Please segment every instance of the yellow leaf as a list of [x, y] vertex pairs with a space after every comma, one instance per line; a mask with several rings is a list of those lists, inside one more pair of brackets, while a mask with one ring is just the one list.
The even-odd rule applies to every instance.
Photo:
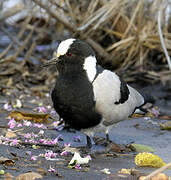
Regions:
[[162, 123], [160, 124], [160, 128], [163, 130], [171, 130], [171, 121], [166, 121], [168, 122]]
[[127, 169], [123, 168], [117, 173], [125, 174], [129, 174], [130, 176], [131, 172], [131, 169]]
[[167, 164], [158, 156], [151, 153], [145, 152], [142, 153], [140, 153], [136, 155], [135, 159], [135, 163], [137, 166], [146, 167], [152, 167], [159, 168]]
[[14, 111], [9, 114], [10, 117], [15, 119], [16, 121], [27, 120], [32, 121], [38, 123], [49, 123], [48, 117], [49, 119], [49, 114], [31, 113], [16, 111]]

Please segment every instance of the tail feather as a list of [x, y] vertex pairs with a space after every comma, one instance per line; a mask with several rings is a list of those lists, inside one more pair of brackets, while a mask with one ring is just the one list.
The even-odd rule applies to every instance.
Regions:
[[149, 103], [155, 104], [153, 103], [155, 103], [155, 99], [154, 96], [153, 96], [150, 94], [146, 92], [142, 93], [144, 92], [141, 93], [144, 98], [144, 104]]

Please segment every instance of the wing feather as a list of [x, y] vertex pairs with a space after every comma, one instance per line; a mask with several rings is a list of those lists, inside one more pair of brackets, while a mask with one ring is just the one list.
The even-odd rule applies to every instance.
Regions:
[[[104, 124], [107, 125], [112, 125], [112, 124], [120, 121], [125, 119], [130, 115], [131, 115], [135, 108], [141, 106], [144, 102], [144, 98], [133, 88], [124, 83], [124, 87], [123, 88], [123, 83], [122, 81], [117, 74], [108, 70], [105, 70], [98, 74], [98, 75], [94, 81], [93, 83], [93, 87], [96, 104], [96, 110], [101, 113], [104, 119]], [[125, 96], [122, 100], [123, 91], [126, 91], [123, 93], [127, 93], [126, 98]]]

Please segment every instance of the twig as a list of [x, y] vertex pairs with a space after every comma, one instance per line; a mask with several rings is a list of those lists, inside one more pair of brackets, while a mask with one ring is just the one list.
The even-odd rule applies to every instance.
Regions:
[[24, 41], [25, 42], [21, 45], [23, 46], [20, 46], [18, 50], [14, 55], [15, 58], [17, 58], [20, 53], [25, 49], [26, 49], [26, 46], [31, 38], [34, 31], [34, 29], [30, 31], [30, 32]]
[[5, 34], [7, 34], [10, 39], [19, 46], [23, 46], [22, 45], [18, 40], [17, 38], [13, 36], [7, 31], [5, 29], [2, 25], [0, 28]]
[[36, 143], [37, 144], [33, 143], [25, 142], [22, 141], [18, 143], [22, 145], [27, 145], [31, 146], [34, 145], [38, 146], [51, 147], [57, 147], [57, 145], [48, 144]]
[[110, 51], [117, 47], [123, 45], [121, 44], [125, 44], [131, 41], [135, 40], [135, 37], [131, 36], [130, 37], [123, 39], [117, 42], [116, 42], [106, 49], [106, 51]]
[[69, 10], [69, 14], [73, 22], [76, 24], [76, 15], [74, 13], [74, 11], [73, 11], [70, 3], [69, 0], [65, 0], [65, 2]]
[[16, 180], [16, 177], [11, 175], [10, 176], [7, 174], [3, 175], [1, 175], [1, 178], [4, 179]]
[[5, 128], [5, 129], [9, 127], [7, 126], [0, 126], [0, 128]]
[[0, 54], [0, 60], [1, 58], [0, 62], [1, 64], [2, 60], [2, 57], [4, 57], [12, 47], [13, 46], [13, 42], [11, 43], [10, 43], [6, 49], [2, 52]]
[[55, 11], [51, 11], [48, 6], [42, 3], [42, 1], [37, 0], [33, 0], [35, 3], [44, 9], [53, 17], [59, 21], [63, 24], [69, 29], [73, 32], [76, 32], [76, 28], [70, 23], [65, 20], [65, 19], [60, 16], [60, 14], [59, 14]]
[[[37, 44], [37, 39], [38, 39], [43, 35], [43, 31], [40, 31], [37, 36], [35, 40], [35, 42], [34, 40], [30, 47], [26, 53], [25, 57], [23, 58], [26, 60], [28, 60], [35, 48]], [[39, 24], [40, 19], [35, 25], [35, 26], [32, 27], [31, 30], [35, 31], [36, 29], [36, 24]], [[43, 28], [47, 27], [47, 21], [43, 26], [42, 28], [45, 29]]]
[[[161, 43], [161, 45], [162, 47], [167, 60], [170, 71], [171, 69], [171, 62], [170, 57], [166, 48], [163, 36], [161, 26], [161, 20], [163, 7], [162, 5], [158, 12], [158, 20], [157, 18], [158, 26], [158, 30]], [[164, 1], [164, 0], [162, 2], [163, 5]]]
[[[4, 62], [11, 61], [13, 59], [14, 61], [15, 58], [10, 58], [13, 56], [10, 57], [9, 55], [8, 58], [1, 59], [3, 58], [1, 57], [4, 57], [8, 52], [14, 44], [14, 41], [12, 41], [10, 45], [3, 51], [5, 52], [0, 53], [0, 60], [1, 58], [0, 64]], [[28, 16], [24, 22], [22, 27], [18, 34], [16, 39], [19, 43], [20, 44], [21, 44], [20, 40], [22, 37], [26, 29], [26, 26], [29, 22], [31, 18], [31, 16]]]
[[88, 38], [83, 34], [80, 33], [82, 32], [78, 32], [77, 28], [70, 23], [68, 22], [63, 18], [61, 18], [60, 14], [56, 13], [58, 12], [52, 11], [51, 12], [51, 8], [50, 10], [47, 5], [44, 5], [41, 1], [37, 0], [33, 0], [34, 2], [42, 8], [46, 10], [49, 15], [50, 15], [59, 21], [70, 30], [74, 33], [76, 33], [80, 34], [82, 38], [87, 40], [87, 41], [97, 52], [100, 56], [104, 58], [109, 57], [108, 53], [106, 53], [104, 49], [98, 44], [90, 38], [86, 39]]
[[124, 33], [123, 37], [121, 38], [124, 39], [130, 30], [130, 29], [133, 25], [133, 23], [136, 17], [139, 10], [143, 3], [142, 2], [144, 1], [139, 1], [135, 9], [130, 21], [126, 30]]
[[154, 171], [143, 179], [144, 180], [151, 180], [149, 179], [156, 175], [162, 172], [170, 167], [171, 167], [171, 162], [169, 162], [169, 163], [162, 167]]
[[[68, 9], [67, 11], [66, 7], [62, 7], [59, 3], [58, 5], [58, 2], [53, 0], [48, 0], [58, 8], [61, 9], [65, 12], [68, 12]], [[60, 1], [59, 2], [60, 4]]]
[[1, 11], [0, 16], [0, 22], [4, 21], [6, 19], [16, 14], [21, 11], [25, 8], [24, 4], [18, 4], [14, 6], [7, 10], [3, 12], [4, 11]]
[[99, 44], [92, 40], [93, 39], [88, 38], [86, 41], [97, 51], [100, 56], [104, 58], [108, 58], [109, 56], [109, 55]]

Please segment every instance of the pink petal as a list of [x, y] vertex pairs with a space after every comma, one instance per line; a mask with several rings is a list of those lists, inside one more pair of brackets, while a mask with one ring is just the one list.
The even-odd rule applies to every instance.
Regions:
[[22, 127], [23, 126], [20, 122], [17, 126], [18, 127]]
[[68, 152], [66, 151], [62, 151], [60, 155], [63, 156], [67, 156]]
[[46, 108], [42, 106], [43, 107], [37, 107], [37, 111], [40, 113], [47, 113], [47, 109]]
[[55, 173], [56, 171], [54, 168], [50, 167], [48, 171], [49, 172]]
[[17, 123], [16, 122], [13, 117], [11, 120], [10, 118], [10, 121], [8, 123], [9, 128], [11, 129], [15, 127]]
[[44, 143], [45, 141], [45, 139], [40, 139], [39, 141], [40, 143]]
[[37, 160], [37, 156], [32, 156], [31, 159], [32, 160], [34, 161]]
[[32, 137], [30, 133], [26, 133], [24, 136], [24, 138], [28, 138], [27, 139]]
[[8, 104], [10, 103], [5, 103], [3, 106], [4, 109], [8, 111], [11, 111], [12, 109], [11, 105]]
[[18, 140], [16, 139], [15, 138], [12, 142], [12, 146], [13, 144], [14, 146], [18, 144]]
[[75, 169], [81, 169], [81, 168], [80, 164], [76, 164], [75, 167]]

